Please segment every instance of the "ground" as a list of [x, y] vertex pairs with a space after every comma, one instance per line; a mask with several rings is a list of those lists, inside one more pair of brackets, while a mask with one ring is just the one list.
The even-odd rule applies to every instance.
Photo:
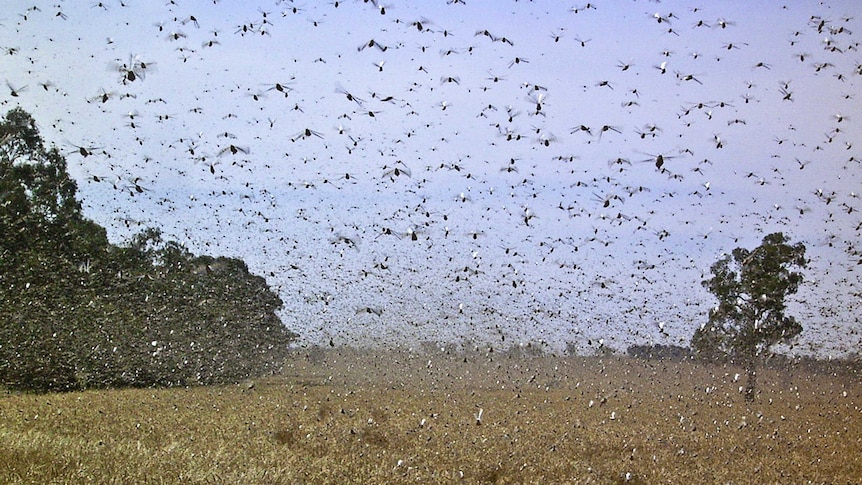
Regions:
[[816, 373], [800, 368], [761, 370], [756, 402], [746, 403], [740, 391], [745, 379], [741, 368], [699, 363], [638, 360], [620, 356], [586, 357], [536, 355], [528, 349], [491, 352], [486, 349], [464, 352], [430, 346], [417, 350], [301, 349], [289, 360], [281, 374], [228, 386], [90, 391], [50, 395], [8, 394], [0, 397], [0, 481], [11, 483], [385, 483], [397, 482], [602, 483], [850, 483], [862, 476], [862, 384], [855, 375]]

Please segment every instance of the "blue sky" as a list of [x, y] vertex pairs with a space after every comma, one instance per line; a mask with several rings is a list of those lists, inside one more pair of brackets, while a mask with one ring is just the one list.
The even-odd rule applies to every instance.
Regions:
[[0, 68], [7, 86], [0, 94], [3, 111], [18, 105], [35, 115], [45, 138], [65, 151], [89, 216], [106, 226], [116, 242], [148, 226], [158, 226], [194, 251], [241, 257], [279, 291], [285, 303], [282, 320], [308, 344], [386, 345], [424, 341], [485, 343], [503, 347], [531, 342], [559, 351], [570, 343], [586, 353], [601, 341], [620, 350], [633, 343], [686, 343], [714, 301], [699, 284], [719, 255], [738, 246], [753, 247], [769, 232], [780, 231], [807, 245], [812, 264], [792, 309], [806, 327], [797, 349], [834, 356], [859, 349], [859, 247], [860, 135], [859, 8], [853, 1], [780, 3], [635, 1], [587, 2], [393, 2], [375, 6], [372, 2], [141, 2], [29, 2], [8, 1], [0, 14]]

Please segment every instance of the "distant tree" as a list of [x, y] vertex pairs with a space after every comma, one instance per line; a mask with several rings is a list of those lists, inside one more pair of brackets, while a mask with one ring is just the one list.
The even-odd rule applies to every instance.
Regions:
[[654, 344], [650, 345], [632, 345], [627, 348], [627, 353], [630, 357], [643, 359], [673, 361], [681, 362], [691, 358], [692, 352], [690, 348], [675, 345]]
[[65, 159], [55, 148], [45, 149], [34, 120], [24, 110], [12, 109], [0, 123], [0, 387], [34, 391], [67, 390], [92, 387], [165, 386], [230, 382], [278, 370], [295, 335], [284, 327], [275, 313], [283, 304], [262, 277], [251, 274], [242, 260], [194, 255], [174, 241], [165, 240], [158, 229], [147, 229], [121, 247], [108, 242], [105, 229], [84, 217], [76, 196], [77, 184], [68, 176]]
[[718, 304], [710, 311], [708, 321], [694, 332], [691, 346], [699, 356], [711, 358], [729, 357], [740, 362], [746, 369], [748, 379], [745, 395], [746, 400], [753, 401], [756, 382], [756, 366], [758, 358], [776, 344], [789, 342], [802, 332], [802, 327], [793, 316], [785, 316], [786, 296], [796, 293], [803, 279], [802, 273], [792, 270], [806, 267], [805, 246], [801, 243], [791, 245], [783, 233], [773, 233], [764, 237], [761, 245], [753, 250], [737, 248], [714, 263], [711, 268], [713, 277], [701, 283], [718, 299]]

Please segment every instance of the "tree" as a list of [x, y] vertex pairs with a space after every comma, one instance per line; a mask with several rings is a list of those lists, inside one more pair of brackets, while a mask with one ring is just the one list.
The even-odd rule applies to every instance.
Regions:
[[56, 148], [46, 149], [32, 117], [22, 109], [16, 108], [9, 111], [0, 125], [0, 222], [4, 230], [0, 237], [0, 251], [7, 258], [28, 249], [50, 245], [52, 249], [70, 257], [82, 257], [88, 252], [107, 243], [104, 230], [82, 216], [80, 204], [76, 198], [77, 184], [68, 176], [65, 159]]
[[786, 296], [796, 293], [803, 280], [802, 274], [794, 269], [806, 268], [805, 246], [801, 243], [791, 245], [782, 232], [767, 235], [760, 246], [750, 251], [743, 248], [737, 248], [714, 263], [711, 268], [713, 277], [701, 283], [718, 299], [718, 304], [709, 313], [708, 322], [697, 329], [692, 338], [691, 346], [698, 355], [711, 358], [729, 357], [739, 362], [745, 367], [748, 377], [745, 398], [750, 401], [754, 399], [757, 359], [777, 343], [788, 343], [802, 332], [802, 327], [793, 316], [785, 316]]
[[194, 255], [178, 243], [163, 238], [159, 230], [151, 227], [131, 239], [125, 247], [110, 244], [105, 229], [83, 216], [75, 182], [68, 177], [65, 158], [54, 148], [46, 149], [31, 116], [17, 107], [0, 120], [0, 387], [33, 391], [69, 390], [95, 387], [166, 386], [230, 382], [279, 370], [296, 335], [286, 329], [276, 315], [283, 302], [262, 277], [251, 274], [243, 260]]

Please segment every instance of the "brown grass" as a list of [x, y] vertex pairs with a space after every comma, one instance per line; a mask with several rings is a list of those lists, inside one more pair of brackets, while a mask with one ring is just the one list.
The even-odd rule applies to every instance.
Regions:
[[[660, 363], [621, 358], [541, 357], [494, 353], [459, 354], [334, 350], [299, 353], [281, 376], [238, 386], [198, 387], [184, 389], [92, 391], [49, 395], [7, 395], [0, 397], [0, 481], [7, 483], [385, 483], [397, 482], [480, 483], [853, 483], [862, 478], [862, 387], [857, 379], [799, 371], [761, 371], [757, 401], [746, 404], [733, 377], [740, 369], [691, 363]], [[482, 408], [481, 424], [475, 417]]]

